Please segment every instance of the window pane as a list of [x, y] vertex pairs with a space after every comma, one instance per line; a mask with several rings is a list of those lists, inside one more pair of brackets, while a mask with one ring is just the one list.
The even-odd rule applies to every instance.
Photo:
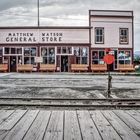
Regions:
[[11, 48], [11, 54], [16, 54], [16, 48]]
[[99, 51], [99, 59], [103, 59], [104, 55], [104, 51]]
[[31, 56], [36, 56], [36, 48], [31, 48]]
[[22, 48], [17, 48], [17, 54], [22, 54]]
[[41, 48], [41, 52], [42, 56], [47, 56], [47, 48]]
[[87, 57], [82, 57], [82, 64], [87, 64]]
[[61, 47], [57, 47], [57, 54], [61, 54]]
[[47, 64], [47, 57], [43, 57], [43, 64]]
[[0, 57], [0, 64], [2, 64], [2, 57]]
[[30, 64], [31, 62], [30, 61], [30, 57], [24, 57], [24, 64]]
[[92, 54], [92, 58], [94, 59], [98, 59], [98, 51], [93, 51]]
[[119, 51], [118, 58], [119, 59], [120, 59], [124, 60], [125, 58], [125, 56], [124, 51]]
[[50, 57], [54, 57], [55, 55], [55, 49], [53, 48], [49, 48], [49, 55]]
[[10, 54], [10, 48], [5, 48], [5, 54]]
[[80, 57], [76, 57], [76, 64], [80, 64]]
[[124, 64], [124, 60], [119, 60], [119, 64]]
[[3, 52], [3, 48], [0, 48], [0, 56], [2, 56]]
[[62, 54], [66, 54], [66, 47], [62, 47]]
[[79, 50], [80, 52], [80, 49], [78, 47], [74, 49], [74, 55], [79, 56], [80, 54]]
[[31, 57], [31, 64], [35, 64], [35, 58], [33, 57]]
[[82, 48], [82, 54], [81, 55], [85, 57], [87, 56], [87, 48]]
[[120, 43], [128, 43], [128, 29], [120, 29]]
[[24, 55], [26, 56], [30, 56], [30, 48], [24, 48]]

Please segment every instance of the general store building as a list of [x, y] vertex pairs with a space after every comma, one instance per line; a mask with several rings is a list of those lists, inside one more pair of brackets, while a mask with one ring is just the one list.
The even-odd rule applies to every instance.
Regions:
[[[114, 63], [111, 66], [111, 70], [115, 71], [119, 70], [119, 65], [126, 67], [128, 69], [132, 69], [133, 59], [134, 38], [133, 35], [133, 11], [115, 11], [89, 10], [89, 26], [84, 26], [73, 27], [75, 26], [67, 27], [48, 27], [44, 26], [38, 27], [0, 27], [0, 70], [5, 67], [7, 72], [30, 71], [56, 71], [60, 72], [83, 71], [101, 71], [106, 71], [106, 65], [103, 60], [104, 55], [107, 53], [111, 53], [114, 55], [115, 59]], [[107, 48], [111, 48], [109, 52], [106, 51]]]

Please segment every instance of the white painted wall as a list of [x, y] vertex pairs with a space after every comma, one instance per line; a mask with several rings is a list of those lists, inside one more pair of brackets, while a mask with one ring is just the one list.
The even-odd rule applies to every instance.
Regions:
[[[132, 48], [132, 19], [130, 18], [120, 18], [116, 17], [118, 18], [106, 17], [107, 18], [103, 17], [92, 17], [91, 20], [91, 26], [93, 27], [91, 33], [92, 31], [91, 36], [91, 40], [92, 44], [91, 47], [94, 48], [94, 47], [97, 48]], [[128, 28], [129, 30], [129, 44], [124, 45], [120, 44], [119, 43], [119, 28]], [[104, 27], [104, 44], [95, 44], [95, 27]]]
[[[39, 29], [41, 30], [35, 29], [0, 29], [0, 44], [21, 44], [34, 44], [39, 42], [40, 43], [55, 43], [59, 44], [64, 43], [76, 43], [80, 44], [89, 43], [89, 29]], [[34, 35], [32, 36], [24, 36], [22, 35], [24, 33], [31, 33]], [[16, 41], [11, 41], [11, 37], [12, 38], [17, 38], [20, 40]], [[42, 33], [45, 33], [46, 35], [43, 41], [42, 38]], [[9, 33], [15, 33], [16, 35], [16, 36], [9, 36]], [[57, 34], [55, 33], [62, 34], [62, 36], [53, 35], [55, 34]], [[23, 33], [20, 35], [18, 35], [16, 34], [19, 33]], [[27, 40], [25, 39], [24, 41], [24, 37], [28, 39]], [[60, 37], [62, 38], [60, 39], [59, 37]], [[29, 39], [30, 37], [31, 39], [31, 40]], [[53, 34], [52, 36], [51, 33]], [[47, 35], [48, 34], [50, 35]], [[12, 39], [13, 40], [15, 39]]]

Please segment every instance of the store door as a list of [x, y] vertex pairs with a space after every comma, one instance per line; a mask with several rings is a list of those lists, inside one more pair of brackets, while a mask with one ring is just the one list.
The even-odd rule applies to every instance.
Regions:
[[10, 56], [10, 72], [16, 72], [17, 59], [16, 56]]
[[68, 56], [61, 56], [61, 72], [68, 72]]

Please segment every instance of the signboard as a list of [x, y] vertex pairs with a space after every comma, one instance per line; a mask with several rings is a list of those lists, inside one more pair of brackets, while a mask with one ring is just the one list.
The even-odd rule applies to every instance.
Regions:
[[106, 54], [103, 59], [106, 64], [112, 64], [114, 61], [114, 56], [110, 54]]
[[35, 57], [35, 63], [42, 63], [43, 62], [43, 58], [41, 57]]
[[57, 43], [55, 44], [62, 43], [89, 43], [89, 29], [38, 29], [40, 30], [34, 29], [0, 29], [0, 44], [20, 44], [27, 44], [44, 43]]

